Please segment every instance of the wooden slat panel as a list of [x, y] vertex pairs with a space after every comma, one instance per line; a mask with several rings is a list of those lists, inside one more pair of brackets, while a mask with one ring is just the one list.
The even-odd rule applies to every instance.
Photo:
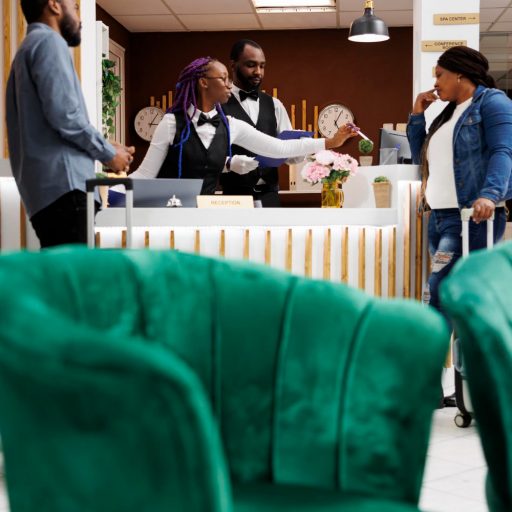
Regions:
[[265, 260], [264, 260], [266, 265], [270, 265], [271, 263], [271, 231], [267, 229], [265, 239], [265, 252], [264, 250], [265, 257], [264, 255]]
[[393, 227], [392, 231], [389, 238], [388, 255], [388, 297], [396, 297], [396, 227]]
[[411, 282], [410, 267], [411, 243], [410, 241], [411, 235], [411, 227], [410, 223], [411, 209], [411, 197], [412, 189], [411, 184], [408, 184], [406, 190], [406, 195], [404, 203], [403, 220], [404, 218], [403, 229], [403, 298], [410, 298], [410, 286]]
[[302, 130], [306, 130], [307, 128], [307, 100], [303, 99], [305, 100], [302, 100]]
[[170, 108], [172, 106], [173, 102], [173, 92], [174, 91], [170, 90], [168, 92], [168, 107]]
[[[4, 91], [6, 90], [6, 86], [9, 74], [12, 56], [11, 55], [11, 0], [3, 0], [3, 69]], [[8, 158], [9, 155], [7, 137], [5, 118], [1, 121], [4, 123], [4, 129], [3, 152], [4, 158]]]
[[244, 232], [243, 253], [243, 259], [248, 260], [250, 256], [250, 232], [247, 228]]
[[348, 283], [348, 278], [349, 278], [348, 274], [349, 254], [349, 227], [344, 227], [342, 234], [341, 262], [341, 281], [344, 283]]
[[279, 97], [278, 96], [278, 90], [277, 88], [273, 88], [273, 91], [272, 96], [275, 98]]
[[201, 250], [201, 241], [200, 232], [199, 230], [195, 230], [194, 248], [194, 252], [197, 254], [199, 254]]
[[174, 230], [171, 230], [170, 232], [169, 241], [170, 249], [174, 250], [175, 248], [175, 234]]
[[292, 229], [288, 229], [286, 246], [285, 261], [285, 269], [290, 272], [292, 271], [293, 259], [293, 233]]
[[95, 246], [96, 248], [100, 248], [101, 246], [101, 234], [100, 232], [96, 232], [95, 235]]
[[21, 9], [21, 2], [17, 1], [17, 44], [19, 48], [19, 46], [24, 38], [26, 33], [26, 22]]
[[293, 104], [291, 106], [291, 112], [290, 117], [292, 128], [293, 129], [297, 128], [296, 127], [296, 106], [297, 105]]
[[417, 300], [421, 300], [422, 290], [423, 250], [423, 215], [418, 212], [420, 200], [421, 187], [418, 186], [416, 192], [415, 210], [416, 214], [416, 243], [415, 266], [415, 297]]
[[327, 280], [331, 280], [331, 230], [332, 229], [328, 228], [325, 233], [324, 237], [323, 258], [323, 279]]
[[319, 108], [316, 104], [314, 107], [314, 119], [313, 126], [314, 134], [314, 138], [318, 138], [318, 122]]
[[[80, 81], [81, 81], [81, 48], [82, 47], [78, 46], [74, 48], [73, 56], [74, 54], [74, 63], [76, 72]], [[76, 2], [78, 6], [78, 13], [80, 17], [80, 0], [76, 0]]]
[[313, 237], [312, 232], [312, 228], [307, 231], [305, 246], [305, 277], [312, 277], [312, 239]]
[[21, 200], [20, 201], [20, 247], [24, 250], [27, 246], [27, 235], [26, 214], [25, 209], [23, 204]]
[[375, 262], [374, 271], [374, 295], [378, 297], [382, 296], [382, 229], [380, 228], [375, 231], [375, 251], [374, 258]]
[[358, 287], [363, 290], [365, 289], [366, 281], [365, 282], [366, 266], [366, 228], [361, 228], [359, 232], [359, 252], [358, 256], [359, 264], [358, 274], [359, 272], [358, 281]]
[[150, 233], [147, 229], [145, 232], [144, 239], [144, 246], [145, 248], [149, 248], [150, 246]]
[[223, 228], [220, 232], [219, 243], [219, 254], [221, 257], [225, 257], [226, 247], [226, 242], [225, 231]]
[[123, 229], [121, 235], [121, 246], [124, 250], [127, 246], [127, 230], [125, 229]]

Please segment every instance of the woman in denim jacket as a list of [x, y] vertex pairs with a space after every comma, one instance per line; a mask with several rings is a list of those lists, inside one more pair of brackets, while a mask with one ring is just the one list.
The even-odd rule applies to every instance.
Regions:
[[[429, 304], [441, 311], [438, 292], [440, 283], [449, 272], [462, 252], [460, 209], [473, 207], [474, 214], [469, 227], [471, 251], [486, 246], [486, 220], [495, 214], [494, 237], [496, 242], [503, 236], [506, 220], [504, 201], [512, 197], [512, 102], [503, 92], [496, 89], [494, 80], [488, 73], [488, 61], [480, 52], [463, 46], [450, 48], [440, 56], [436, 68], [436, 80], [434, 89], [420, 93], [416, 99], [408, 123], [407, 132], [414, 163], [422, 164], [423, 204], [431, 208], [428, 230], [429, 250], [431, 255], [432, 267], [429, 282]], [[438, 99], [450, 102], [433, 122], [427, 135], [424, 111]]]

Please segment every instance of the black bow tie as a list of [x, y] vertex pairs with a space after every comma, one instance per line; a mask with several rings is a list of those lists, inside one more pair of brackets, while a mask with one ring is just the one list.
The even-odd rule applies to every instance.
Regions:
[[207, 116], [203, 113], [201, 113], [197, 122], [198, 126], [208, 123], [214, 126], [215, 128], [219, 126], [221, 120], [219, 115], [217, 115], [212, 118], [211, 118]]
[[253, 90], [248, 92], [241, 90], [239, 92], [240, 97], [240, 101], [243, 101], [248, 98], [253, 100], [256, 101], [258, 100], [258, 90]]

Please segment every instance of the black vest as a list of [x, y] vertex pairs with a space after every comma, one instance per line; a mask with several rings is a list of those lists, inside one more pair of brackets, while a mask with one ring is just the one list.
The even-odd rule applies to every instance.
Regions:
[[[246, 122], [260, 131], [268, 135], [275, 137], [277, 136], [277, 122], [273, 98], [265, 93], [258, 92], [259, 100], [259, 113], [256, 126], [252, 121], [237, 99], [232, 95], [227, 103], [222, 107], [226, 115], [228, 115]], [[253, 193], [253, 189], [260, 178], [264, 180], [268, 186], [278, 188], [278, 168], [257, 168], [256, 170], [244, 175], [239, 175], [233, 172], [227, 173], [221, 175], [221, 183], [224, 194], [233, 195], [249, 195]], [[254, 156], [251, 152], [237, 145], [232, 145], [232, 155], [238, 154]]]
[[[217, 128], [215, 135], [210, 146], [206, 149], [196, 132], [194, 125], [190, 124], [190, 136], [183, 146], [182, 159], [182, 179], [200, 178], [204, 180], [201, 191], [202, 195], [214, 193], [219, 182], [219, 177], [224, 167], [228, 151], [228, 140], [226, 127], [222, 121]], [[185, 115], [181, 111], [175, 114], [176, 124], [176, 132], [173, 143], [170, 147], [166, 158], [159, 171], [158, 178], [178, 178], [179, 146], [182, 131], [186, 128]]]

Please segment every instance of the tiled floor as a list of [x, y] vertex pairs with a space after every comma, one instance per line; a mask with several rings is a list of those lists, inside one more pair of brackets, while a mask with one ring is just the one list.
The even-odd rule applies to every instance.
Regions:
[[[487, 512], [485, 501], [484, 486], [486, 467], [475, 426], [464, 429], [456, 427], [453, 421], [455, 409], [447, 408], [436, 411], [434, 419], [433, 428], [423, 486], [420, 506], [422, 510], [430, 512]], [[9, 510], [1, 473], [0, 474], [0, 512], [5, 512]]]

